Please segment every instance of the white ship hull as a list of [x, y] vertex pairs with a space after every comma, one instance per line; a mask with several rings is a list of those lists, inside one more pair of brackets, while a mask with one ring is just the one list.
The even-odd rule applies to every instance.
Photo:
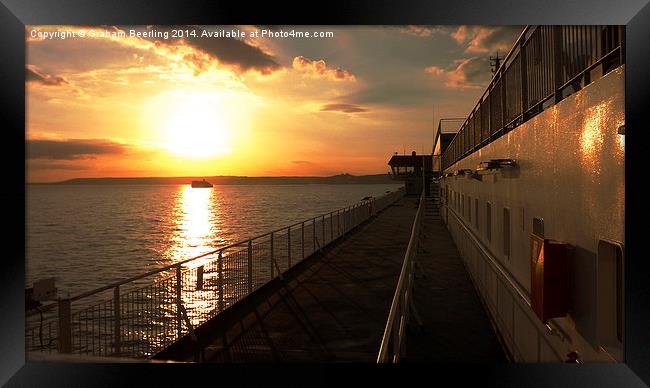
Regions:
[[[618, 129], [625, 124], [624, 101], [625, 67], [621, 66], [487, 145], [445, 169], [443, 174], [464, 169], [475, 169], [480, 162], [503, 158], [515, 159], [518, 166], [516, 173], [485, 175], [481, 181], [463, 176], [441, 178], [440, 185], [443, 200], [442, 215], [460, 251], [467, 269], [508, 351], [516, 362], [564, 362], [571, 351], [577, 351], [581, 360], [586, 362], [623, 361], [623, 350], [621, 313], [616, 311], [615, 286], [622, 292], [623, 286], [612, 281], [613, 271], [606, 255], [608, 247], [619, 247], [622, 253], [624, 242], [624, 204], [625, 196], [624, 173], [624, 134], [619, 134]], [[544, 237], [569, 243], [569, 312], [566, 317], [551, 319], [546, 326], [531, 309], [531, 236], [535, 217], [538, 228], [541, 222]], [[488, 203], [491, 222], [490, 239], [487, 232]]]

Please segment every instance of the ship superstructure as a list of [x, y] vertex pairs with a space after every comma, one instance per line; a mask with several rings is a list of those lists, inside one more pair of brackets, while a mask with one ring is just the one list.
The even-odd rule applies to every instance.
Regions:
[[624, 26], [528, 26], [523, 32], [496, 72], [485, 92], [467, 118], [458, 124], [452, 139], [444, 127], [450, 122], [441, 121], [434, 143], [433, 159], [442, 199], [441, 213], [496, 329], [513, 360], [521, 362], [608, 361], [623, 362], [624, 326], [624, 219], [625, 101]]

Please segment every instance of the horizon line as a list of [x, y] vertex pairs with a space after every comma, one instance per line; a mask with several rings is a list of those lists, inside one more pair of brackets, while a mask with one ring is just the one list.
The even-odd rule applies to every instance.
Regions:
[[355, 175], [348, 173], [339, 173], [341, 174], [327, 175], [288, 175], [268, 176], [262, 175], [258, 176], [236, 175], [193, 175], [171, 176], [146, 176], [124, 177], [115, 176], [93, 177], [79, 177], [56, 181], [38, 181], [24, 182], [27, 184], [57, 184], [80, 180], [90, 180], [113, 179], [134, 179], [184, 179], [199, 178], [203, 179], [212, 178], [330, 178], [340, 176], [363, 177], [385, 175], [389, 177], [390, 173], [381, 173], [371, 174]]

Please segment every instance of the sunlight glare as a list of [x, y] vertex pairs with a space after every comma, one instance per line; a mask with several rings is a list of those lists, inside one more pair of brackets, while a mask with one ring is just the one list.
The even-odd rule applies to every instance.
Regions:
[[207, 94], [181, 94], [171, 111], [167, 115], [165, 122], [167, 149], [174, 154], [190, 157], [207, 157], [227, 154], [229, 150], [229, 140], [225, 114], [218, 104], [218, 98]]

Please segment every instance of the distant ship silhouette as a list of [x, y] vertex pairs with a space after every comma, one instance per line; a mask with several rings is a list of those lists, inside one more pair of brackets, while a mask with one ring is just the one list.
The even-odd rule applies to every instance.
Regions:
[[213, 187], [213, 185], [209, 182], [204, 179], [201, 181], [195, 180], [191, 182], [191, 187], [194, 188], [206, 188]]

